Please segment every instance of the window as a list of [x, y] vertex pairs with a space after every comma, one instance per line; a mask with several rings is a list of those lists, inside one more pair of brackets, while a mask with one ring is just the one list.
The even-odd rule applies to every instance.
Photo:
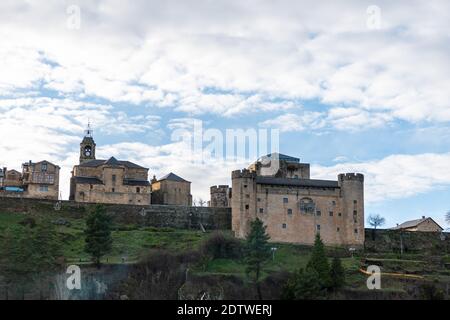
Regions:
[[354, 219], [354, 223], [357, 223], [357, 219], [355, 217]]
[[338, 226], [337, 228], [337, 232], [340, 232], [340, 228]]
[[44, 172], [48, 171], [47, 170], [47, 163], [42, 163], [41, 167], [41, 171]]
[[115, 192], [115, 187], [114, 189], [113, 187], [111, 192], [115, 193], [113, 192]]
[[302, 198], [299, 203], [299, 206], [300, 212], [305, 214], [307, 213], [314, 214], [315, 210], [315, 205], [312, 199], [310, 198]]
[[140, 187], [136, 187], [136, 193], [140, 193]]
[[316, 213], [317, 216], [321, 216], [321, 211], [318, 210]]
[[94, 189], [93, 188], [93, 186], [94, 185], [90, 184], [90, 190]]
[[316, 225], [316, 230], [319, 232], [321, 228], [321, 226], [320, 225]]
[[112, 175], [112, 183], [115, 184], [116, 182], [116, 175]]
[[249, 209], [249, 205], [247, 203], [245, 206], [246, 211], [247, 210]]
[[244, 185], [244, 188], [247, 188], [247, 185]]
[[342, 215], [341, 211], [340, 213], [339, 211], [338, 216], [341, 217]]
[[329, 214], [330, 217], [333, 217], [333, 211], [330, 211]]
[[48, 192], [48, 186], [46, 185], [41, 185], [39, 189], [41, 192]]
[[262, 208], [260, 208], [259, 211], [260, 213], [264, 213], [264, 209]]
[[355, 209], [353, 212], [354, 217], [355, 216], [357, 215], [357, 211]]
[[261, 198], [257, 198], [257, 201], [260, 202], [261, 200]]
[[287, 226], [284, 222], [282, 225], [283, 230], [284, 229], [288, 228], [287, 227]]
[[336, 201], [332, 201], [332, 205], [335, 206], [336, 205]]
[[288, 198], [283, 198], [283, 203], [288, 203]]
[[357, 204], [357, 200], [355, 200], [352, 202], [356, 205]]
[[292, 209], [287, 209], [287, 213], [288, 215], [292, 215]]
[[358, 229], [354, 229], [354, 233], [357, 234], [358, 233]]

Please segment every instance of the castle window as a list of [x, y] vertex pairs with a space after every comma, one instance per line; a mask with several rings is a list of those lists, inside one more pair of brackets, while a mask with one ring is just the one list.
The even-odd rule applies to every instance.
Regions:
[[247, 210], [249, 209], [249, 205], [247, 203], [245, 206], [246, 211]]
[[356, 205], [357, 204], [357, 200], [355, 200], [352, 202]]
[[48, 186], [46, 185], [41, 185], [39, 189], [41, 192], [48, 192]]
[[358, 215], [357, 214], [357, 210], [354, 210], [353, 213], [354, 216]]
[[336, 201], [332, 201], [332, 205], [335, 206], [336, 205]]
[[299, 208], [302, 214], [303, 213], [307, 213], [314, 214], [315, 210], [315, 205], [312, 199], [308, 198], [302, 198], [299, 203]]
[[337, 231], [338, 232], [340, 232], [340, 228], [338, 226]]
[[244, 185], [244, 188], [247, 188], [247, 185]]
[[114, 189], [113, 187], [111, 192], [115, 193], [113, 192], [115, 192], [115, 187]]
[[262, 208], [260, 208], [259, 211], [260, 213], [264, 213], [264, 209]]
[[90, 190], [94, 189], [93, 188], [93, 186], [94, 185], [90, 184]]
[[137, 187], [136, 190], [137, 193], [140, 193], [140, 187]]
[[287, 209], [287, 213], [288, 215], [292, 215], [292, 209]]
[[116, 182], [116, 175], [112, 175], [112, 183], [115, 184]]
[[288, 198], [283, 198], [283, 203], [288, 203]]
[[316, 225], [316, 231], [320, 232], [321, 226], [320, 225]]
[[260, 202], [261, 200], [261, 198], [257, 198], [257, 201]]
[[354, 229], [354, 233], [357, 234], [358, 233], [358, 229]]
[[317, 216], [321, 216], [321, 211], [318, 210], [316, 213]]
[[41, 167], [41, 171], [44, 172], [48, 171], [47, 170], [47, 163], [42, 163]]
[[339, 211], [338, 216], [341, 217], [342, 215], [341, 211], [340, 213]]
[[266, 195], [270, 194], [269, 193], [269, 189], [265, 189]]
[[333, 211], [330, 211], [329, 214], [330, 217], [334, 216], [333, 215]]
[[287, 226], [284, 222], [282, 225], [283, 230], [284, 229], [288, 228], [287, 227]]
[[357, 223], [357, 219], [355, 217], [354, 219], [354, 223]]

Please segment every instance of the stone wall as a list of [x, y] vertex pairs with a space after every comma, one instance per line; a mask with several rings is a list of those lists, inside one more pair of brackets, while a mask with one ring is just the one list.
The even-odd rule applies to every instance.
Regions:
[[[167, 227], [186, 229], [201, 229], [200, 224], [207, 230], [218, 229], [227, 230], [231, 229], [231, 208], [225, 208], [195, 207], [163, 205], [138, 206], [129, 205], [105, 204], [106, 211], [113, 216], [113, 220], [118, 223], [135, 224], [144, 226]], [[55, 210], [56, 201], [36, 199], [20, 199], [0, 197], [0, 214], [6, 212], [34, 215], [53, 215], [56, 217], [69, 217], [80, 218], [86, 216], [96, 204], [78, 203], [71, 201], [61, 201], [61, 210]]]
[[365, 248], [366, 252], [383, 253], [389, 252], [394, 253], [400, 253], [402, 244], [404, 253], [423, 254], [430, 254], [428, 255], [450, 253], [450, 233], [432, 232], [415, 232], [394, 230], [382, 229], [377, 230], [371, 229], [365, 229], [366, 234], [365, 239]]

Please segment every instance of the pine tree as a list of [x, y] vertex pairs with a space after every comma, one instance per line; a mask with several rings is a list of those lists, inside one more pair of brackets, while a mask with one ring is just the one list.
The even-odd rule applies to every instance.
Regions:
[[86, 238], [85, 241], [85, 251], [90, 254], [98, 268], [100, 268], [101, 264], [101, 257], [110, 252], [112, 247], [112, 241], [110, 225], [111, 225], [111, 218], [107, 215], [104, 207], [100, 205], [97, 205], [87, 218], [86, 223], [87, 228], [85, 231]]
[[335, 290], [342, 288], [345, 284], [345, 271], [341, 263], [341, 261], [338, 257], [334, 257], [331, 265], [330, 274], [331, 281], [330, 286]]
[[262, 221], [257, 217], [256, 220], [252, 221], [250, 225], [250, 231], [246, 239], [246, 244], [247, 254], [246, 258], [247, 268], [246, 270], [247, 274], [254, 274], [254, 282], [256, 286], [257, 292], [259, 299], [262, 299], [262, 295], [259, 282], [262, 267], [263, 263], [267, 261], [270, 257], [270, 248], [268, 244], [269, 237], [266, 232], [266, 226], [264, 226]]
[[326, 294], [324, 289], [322, 288], [321, 283], [319, 276], [316, 271], [311, 268], [307, 268], [305, 269], [301, 269], [294, 273], [294, 275], [290, 278], [286, 284], [283, 289], [282, 298], [284, 300], [312, 300], [324, 298]]
[[330, 268], [327, 257], [326, 258], [325, 248], [318, 232], [316, 236], [312, 253], [311, 257], [307, 265], [307, 268], [313, 269], [318, 275], [320, 279], [322, 286], [326, 288], [330, 286], [331, 279], [330, 278]]

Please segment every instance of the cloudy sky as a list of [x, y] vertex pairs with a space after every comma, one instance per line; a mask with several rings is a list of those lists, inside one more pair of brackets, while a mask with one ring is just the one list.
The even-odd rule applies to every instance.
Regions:
[[450, 5], [448, 1], [288, 1], [234, 1], [230, 0], [162, 1], [63, 1], [57, 0], [35, 1], [1, 0], [0, 5], [0, 165], [18, 169], [24, 161], [46, 159], [62, 167], [61, 187], [64, 199], [68, 197], [70, 170], [77, 163], [79, 145], [88, 120], [94, 125], [98, 157], [105, 158], [112, 156], [133, 161], [150, 168], [150, 175], [160, 176], [172, 171], [193, 182], [193, 197], [207, 199], [210, 185], [230, 183], [230, 171], [247, 165], [254, 159], [217, 159], [199, 164], [185, 155], [193, 149], [183, 141], [173, 141], [173, 131], [182, 128], [188, 130], [196, 120], [202, 121], [203, 128], [225, 133], [226, 129], [278, 129], [280, 133], [280, 151], [312, 164], [312, 175], [317, 178], [334, 179], [339, 172], [363, 172], [366, 176], [366, 214], [378, 213], [386, 217], [388, 226], [424, 215], [431, 216], [445, 227], [444, 214], [450, 207]]

